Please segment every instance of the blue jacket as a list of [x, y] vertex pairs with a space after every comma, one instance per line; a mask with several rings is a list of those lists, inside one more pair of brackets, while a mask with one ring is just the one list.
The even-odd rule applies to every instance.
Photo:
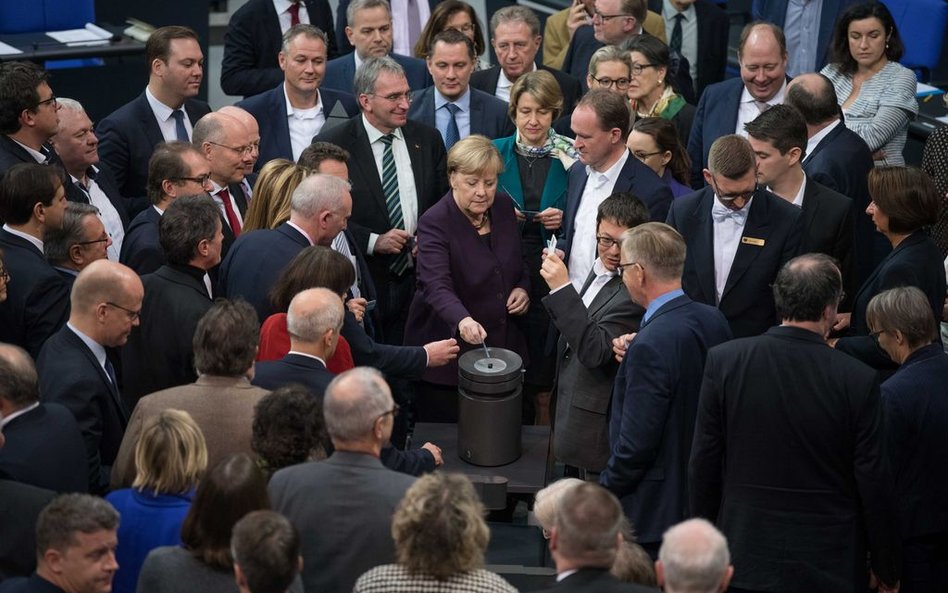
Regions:
[[[356, 73], [354, 52], [331, 60], [327, 62], [325, 76], [320, 89], [334, 89], [348, 93], [353, 93], [353, 83]], [[403, 67], [408, 82], [411, 89], [418, 90], [431, 86], [432, 81], [424, 61], [416, 58], [394, 54], [389, 55]]]

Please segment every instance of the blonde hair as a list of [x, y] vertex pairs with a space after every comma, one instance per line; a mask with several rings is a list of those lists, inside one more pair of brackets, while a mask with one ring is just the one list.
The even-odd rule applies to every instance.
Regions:
[[247, 231], [263, 229], [272, 229], [289, 220], [291, 195], [304, 178], [311, 174], [311, 170], [285, 159], [273, 159], [263, 166], [254, 185], [253, 198], [244, 221], [243, 230]]
[[186, 411], [167, 409], [146, 421], [144, 428], [135, 448], [135, 458], [136, 474], [132, 487], [139, 490], [149, 489], [157, 493], [183, 493], [194, 487], [206, 469], [208, 458], [205, 440], [200, 428]]
[[560, 507], [560, 503], [563, 496], [568, 490], [583, 483], [583, 480], [575, 478], [564, 478], [553, 482], [535, 494], [534, 515], [545, 533], [549, 531], [554, 526], [557, 512]]
[[543, 69], [521, 75], [511, 88], [508, 115], [514, 121], [521, 97], [525, 94], [529, 94], [541, 107], [552, 111], [552, 119], [557, 119], [562, 113], [564, 100], [561, 88], [553, 75]]
[[447, 171], [449, 175], [456, 173], [470, 175], [491, 172], [498, 174], [504, 170], [504, 164], [502, 158], [490, 139], [482, 135], [472, 135], [458, 141], [447, 153]]

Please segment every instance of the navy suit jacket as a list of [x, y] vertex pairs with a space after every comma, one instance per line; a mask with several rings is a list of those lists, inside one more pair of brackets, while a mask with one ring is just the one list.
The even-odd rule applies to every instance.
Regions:
[[[351, 53], [331, 60], [327, 62], [325, 76], [321, 85], [321, 89], [335, 89], [347, 93], [353, 93], [353, 83], [356, 72], [355, 63], [355, 54]], [[432, 80], [424, 61], [416, 58], [395, 54], [388, 55], [401, 65], [405, 71], [406, 78], [411, 89], [422, 89], [432, 85]]]
[[33, 358], [37, 357], [44, 342], [67, 321], [70, 305], [69, 286], [55, 269], [48, 264], [42, 252], [25, 239], [0, 229], [0, 248], [3, 252], [2, 258], [11, 279], [7, 289], [7, 299], [0, 304], [0, 341], [17, 345], [28, 351]]
[[[729, 20], [728, 14], [719, 6], [715, 3], [707, 0], [698, 0], [694, 5], [696, 13], [697, 25], [697, 37], [698, 57], [696, 66], [697, 78], [694, 82], [696, 96], [700, 97], [703, 91], [708, 85], [719, 82], [725, 79], [728, 54], [728, 42]], [[648, 0], [648, 9], [660, 15], [663, 11], [663, 0]], [[667, 34], [670, 38], [672, 30], [666, 30]]]
[[131, 221], [124, 238], [120, 255], [120, 262], [134, 270], [139, 275], [150, 274], [166, 263], [166, 256], [160, 243], [159, 226], [161, 215], [153, 206], [149, 206], [141, 212]]
[[128, 421], [128, 414], [116, 385], [112, 383], [92, 352], [77, 334], [68, 327], [63, 327], [46, 342], [37, 361], [41, 397], [43, 401], [62, 404], [70, 410], [78, 423], [85, 445], [90, 490], [96, 494], [108, 489], [112, 465], [117, 455]]
[[701, 95], [693, 120], [687, 148], [692, 164], [692, 187], [700, 188], [706, 185], [701, 171], [707, 167], [709, 150], [713, 142], [722, 136], [734, 133], [737, 125], [740, 100], [744, 87], [743, 79], [738, 77], [708, 86]]
[[[0, 180], [8, 169], [14, 165], [20, 163], [24, 163], [33, 164], [37, 163], [34, 157], [21, 146], [5, 134], [0, 134]], [[50, 152], [50, 163], [59, 163], [58, 156], [51, 147], [47, 146], [45, 147]]]
[[[853, 272], [853, 208], [851, 199], [822, 185], [811, 178], [807, 178], [801, 212], [801, 222], [802, 232], [800, 246], [800, 254], [817, 252], [830, 255], [840, 262], [845, 293], [852, 296], [856, 288]], [[845, 303], [850, 303], [852, 297], [847, 296]]]
[[944, 459], [948, 458], [948, 433], [943, 429], [948, 423], [948, 390], [945, 379], [948, 375], [948, 358], [940, 344], [930, 344], [910, 354], [896, 373], [881, 385], [887, 444], [886, 451], [893, 471], [902, 540], [927, 534], [948, 532], [948, 515], [944, 510], [944, 501], [948, 499], [948, 473], [943, 470]]
[[[557, 82], [563, 95], [563, 107], [560, 115], [569, 115], [582, 95], [583, 89], [580, 80], [560, 70], [552, 68], [542, 64], [536, 64], [538, 70], [546, 71], [553, 75]], [[475, 71], [471, 76], [470, 83], [471, 87], [478, 89], [490, 95], [495, 96], [501, 70], [501, 66], [494, 66], [488, 69]]]
[[610, 457], [606, 468], [600, 477], [601, 483], [619, 498], [640, 542], [659, 543], [666, 529], [688, 517], [687, 471], [701, 382], [707, 350], [732, 338], [727, 321], [714, 307], [694, 302], [686, 295], [681, 295], [662, 305], [640, 328], [624, 357], [615, 380], [609, 426]]
[[[237, 103], [237, 106], [247, 110], [258, 122], [261, 132], [259, 157], [256, 164], [256, 171], [269, 161], [276, 158], [282, 158], [293, 161], [292, 148], [283, 82], [281, 81], [276, 87]], [[330, 89], [320, 88], [319, 93], [323, 108], [324, 115], [328, 118], [337, 103], [341, 103], [348, 116], [352, 117], [360, 113], [358, 105], [351, 93]]]
[[[471, 86], [470, 91], [470, 134], [480, 134], [492, 139], [513, 135], [515, 128], [512, 121], [508, 115], [507, 103], [496, 97]], [[436, 128], [435, 104], [435, 86], [425, 89], [414, 99], [408, 114], [409, 119], [425, 124], [430, 127]]]
[[50, 403], [41, 403], [38, 407], [12, 420], [2, 428], [6, 443], [0, 451], [0, 475], [4, 475], [19, 482], [58, 492], [71, 492], [86, 493], [89, 489], [87, 464], [82, 436], [75, 419], [70, 411], [61, 405]]
[[[819, 72], [828, 61], [829, 47], [832, 39], [834, 27], [840, 15], [851, 5], [857, 3], [857, 0], [823, 0], [819, 27], [818, 42], [816, 50], [816, 56], [815, 71]], [[789, 0], [754, 0], [752, 8], [753, 19], [772, 22], [783, 29], [785, 25], [786, 13]]]
[[783, 264], [798, 253], [801, 234], [799, 208], [761, 188], [754, 194], [743, 232], [720, 302], [716, 301], [713, 222], [711, 215], [712, 204], [715, 199], [712, 189], [708, 187], [675, 200], [669, 212], [667, 223], [679, 231], [688, 246], [682, 281], [684, 290], [695, 301], [717, 306], [729, 321], [734, 337], [743, 337], [759, 335], [778, 322], [771, 286]]
[[[648, 207], [652, 221], [662, 222], [666, 219], [673, 197], [671, 190], [651, 169], [642, 163], [630, 153], [625, 164], [620, 172], [612, 192], [632, 192]], [[574, 224], [587, 180], [586, 166], [577, 160], [568, 171], [568, 183], [567, 202], [563, 220], [563, 244], [559, 247], [563, 249], [568, 257], [575, 230]]]
[[[143, 90], [141, 95], [121, 107], [99, 122], [96, 131], [100, 140], [99, 153], [102, 162], [114, 177], [119, 194], [132, 201], [128, 204], [129, 215], [133, 217], [147, 206], [146, 189], [149, 161], [155, 146], [165, 140]], [[192, 126], [202, 117], [212, 111], [206, 102], [188, 98], [183, 107]]]
[[[120, 216], [124, 230], [129, 228], [129, 217], [125, 201], [118, 189], [115, 181], [104, 165], [99, 164], [97, 173], [90, 167], [88, 174], [105, 194]], [[65, 183], [66, 196], [69, 201], [88, 204], [90, 200], [86, 193], [68, 179]]]
[[[35, 538], [37, 520], [40, 513], [58, 493], [9, 480], [0, 474], [0, 499], [3, 503], [0, 507], [0, 523], [3, 527], [3, 537], [0, 541], [0, 589], [10, 593], [18, 589], [30, 591], [43, 590], [52, 593], [60, 591], [34, 573], [36, 565]], [[28, 577], [22, 581], [13, 577]]]
[[310, 357], [292, 353], [288, 353], [282, 359], [276, 360], [257, 362], [252, 383], [257, 386], [272, 391], [295, 382], [309, 388], [321, 403], [327, 387], [335, 375], [327, 369], [324, 363]]

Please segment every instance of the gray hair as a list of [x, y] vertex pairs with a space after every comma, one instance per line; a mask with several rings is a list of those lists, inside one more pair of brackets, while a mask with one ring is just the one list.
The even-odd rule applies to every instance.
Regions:
[[321, 39], [326, 47], [327, 53], [329, 50], [329, 43], [327, 34], [319, 28], [313, 25], [300, 23], [287, 30], [282, 37], [281, 52], [284, 56], [288, 56], [290, 43], [298, 36], [303, 36], [310, 39]]
[[350, 188], [349, 182], [333, 176], [322, 174], [316, 174], [306, 177], [292, 193], [290, 208], [292, 213], [296, 213], [305, 218], [311, 218], [321, 211], [328, 211], [335, 212], [343, 208], [343, 197]]
[[666, 590], [675, 593], [715, 593], [719, 588], [730, 564], [730, 557], [727, 541], [723, 534], [705, 519], [695, 518], [680, 523], [665, 531], [658, 557], [664, 568]]
[[575, 478], [564, 478], [553, 482], [544, 488], [538, 491], [535, 496], [534, 515], [544, 531], [549, 531], [555, 523], [556, 516], [557, 512], [560, 507], [563, 495], [570, 489], [583, 483], [583, 480]]
[[77, 112], [84, 113], [85, 110], [82, 104], [78, 101], [74, 99], [70, 98], [61, 98], [57, 97], [56, 102], [61, 109], [66, 109]]
[[386, 0], [354, 0], [347, 8], [346, 15], [347, 23], [350, 24], [355, 20], [355, 16], [358, 11], [380, 7], [384, 7], [391, 17], [391, 8], [389, 2]]
[[537, 37], [540, 33], [540, 22], [535, 12], [529, 8], [519, 5], [510, 5], [502, 8], [496, 11], [491, 18], [490, 23], [490, 32], [492, 37], [495, 35], [496, 29], [500, 24], [521, 22], [526, 24], [530, 29], [532, 36]]
[[359, 441], [370, 437], [375, 423], [378, 418], [392, 409], [394, 404], [389, 388], [380, 372], [372, 367], [357, 367], [336, 376], [326, 389], [323, 405], [323, 412], [327, 429], [332, 438], [344, 441]]
[[621, 250], [623, 259], [628, 262], [635, 262], [641, 265], [659, 279], [666, 281], [679, 280], [682, 276], [686, 254], [686, 245], [680, 234], [672, 227], [663, 223], [653, 222], [648, 222], [625, 231], [622, 236]]
[[[339, 296], [326, 288], [313, 288], [298, 293], [291, 302], [287, 314], [287, 328], [290, 335], [306, 342], [316, 342], [330, 329], [338, 333], [342, 326], [344, 314], [344, 307]], [[318, 295], [327, 302], [328, 306], [316, 308], [309, 308], [305, 311], [300, 311], [299, 303], [301, 298]]]
[[63, 551], [77, 544], [76, 533], [92, 534], [102, 531], [112, 531], [117, 529], [119, 524], [119, 514], [110, 503], [103, 499], [92, 495], [75, 493], [61, 495], [52, 500], [39, 514], [36, 529], [36, 541], [38, 556], [42, 557], [47, 550], [52, 549]]
[[230, 115], [213, 112], [205, 115], [194, 124], [192, 134], [192, 142], [194, 146], [200, 149], [205, 142], [223, 142], [226, 131], [225, 125], [230, 121], [241, 123], [237, 119]]
[[884, 291], [874, 296], [867, 305], [866, 318], [871, 328], [875, 331], [895, 332], [900, 330], [906, 339], [909, 347], [914, 349], [931, 343], [937, 337], [937, 327], [931, 304], [923, 291], [916, 286], [903, 286]]
[[406, 76], [403, 67], [390, 56], [384, 56], [370, 58], [365, 60], [358, 69], [354, 78], [353, 85], [354, 94], [356, 98], [363, 94], [370, 94], [374, 93], [377, 80], [379, 76], [382, 72], [386, 72], [395, 76]]
[[90, 204], [75, 202], [69, 202], [66, 208], [61, 229], [50, 229], [44, 238], [44, 253], [48, 261], [52, 264], [59, 264], [70, 263], [70, 252], [71, 247], [86, 240], [83, 234], [83, 221], [86, 216], [99, 216], [99, 209]]

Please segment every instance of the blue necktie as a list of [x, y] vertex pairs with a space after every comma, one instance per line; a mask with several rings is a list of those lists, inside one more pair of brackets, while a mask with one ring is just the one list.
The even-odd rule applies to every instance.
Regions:
[[[405, 227], [400, 198], [397, 175], [392, 145], [394, 137], [391, 133], [380, 138], [380, 142], [384, 144], [382, 164], [382, 186], [389, 218], [393, 228], [404, 229]], [[396, 255], [389, 268], [395, 275], [400, 276], [409, 268], [409, 256], [408, 250], [404, 250]]]
[[172, 112], [172, 117], [175, 121], [175, 127], [177, 139], [184, 142], [190, 142], [187, 130], [184, 124], [185, 113], [179, 109]]
[[449, 118], [446, 130], [445, 139], [445, 146], [446, 150], [450, 150], [451, 148], [460, 138], [458, 125], [456, 119], [456, 114], [460, 109], [460, 107], [453, 103], [446, 103], [443, 107], [449, 111]]

